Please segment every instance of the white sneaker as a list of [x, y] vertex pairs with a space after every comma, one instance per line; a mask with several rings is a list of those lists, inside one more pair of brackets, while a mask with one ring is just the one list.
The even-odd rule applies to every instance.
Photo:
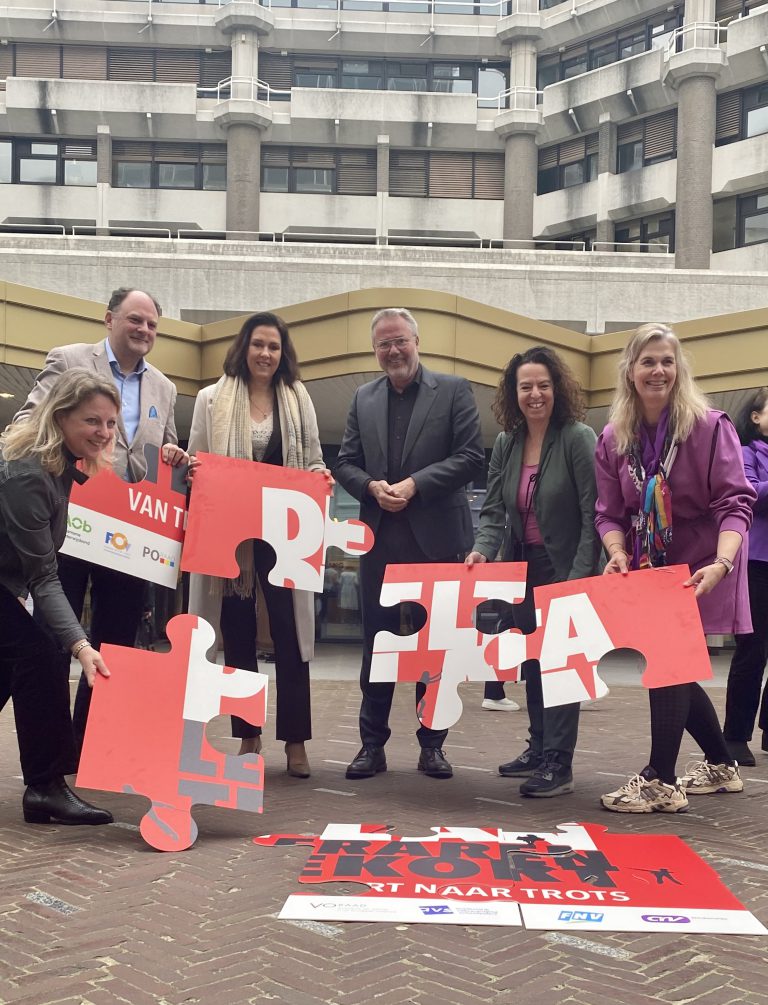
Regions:
[[697, 794], [705, 794], [727, 792], [740, 792], [745, 788], [737, 765], [719, 764], [711, 764], [705, 760], [687, 765], [686, 772], [679, 781], [686, 793]]
[[667, 784], [658, 779], [649, 780], [640, 775], [634, 775], [619, 789], [601, 796], [601, 802], [604, 808], [615, 812], [636, 813], [664, 812], [668, 813], [683, 812], [688, 808], [688, 800], [684, 790], [678, 785]]
[[508, 711], [517, 711], [521, 707], [513, 700], [507, 697], [500, 699], [483, 699], [481, 708], [485, 710]]

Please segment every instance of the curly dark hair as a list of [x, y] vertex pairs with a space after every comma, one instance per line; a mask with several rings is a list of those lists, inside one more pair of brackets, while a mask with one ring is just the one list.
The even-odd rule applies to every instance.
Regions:
[[276, 315], [270, 312], [261, 312], [248, 317], [227, 352], [223, 366], [224, 373], [231, 377], [238, 377], [248, 384], [249, 374], [247, 360], [247, 354], [251, 336], [256, 327], [263, 326], [275, 328], [279, 332], [281, 343], [281, 359], [273, 378], [273, 384], [283, 380], [287, 386], [291, 386], [300, 376], [296, 352], [290, 337], [287, 324]]
[[518, 430], [525, 421], [518, 404], [517, 377], [520, 366], [531, 363], [544, 365], [549, 372], [553, 383], [554, 403], [552, 422], [559, 428], [570, 422], [583, 420], [585, 415], [584, 395], [582, 389], [571, 370], [553, 350], [543, 346], [534, 346], [521, 353], [515, 354], [508, 363], [501, 378], [492, 408], [495, 417], [504, 430], [509, 433]]
[[765, 438], [752, 420], [751, 416], [753, 412], [761, 412], [768, 401], [768, 387], [761, 387], [751, 393], [739, 411], [734, 422], [741, 443], [746, 446], [755, 440], [764, 440]]

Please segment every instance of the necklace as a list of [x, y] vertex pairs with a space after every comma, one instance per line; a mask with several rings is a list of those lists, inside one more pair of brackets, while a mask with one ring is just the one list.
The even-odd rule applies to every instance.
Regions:
[[249, 395], [249, 400], [251, 408], [256, 410], [261, 415], [264, 421], [272, 413], [273, 407], [273, 403], [270, 399], [270, 407], [266, 410], [258, 404], [256, 402], [253, 397]]

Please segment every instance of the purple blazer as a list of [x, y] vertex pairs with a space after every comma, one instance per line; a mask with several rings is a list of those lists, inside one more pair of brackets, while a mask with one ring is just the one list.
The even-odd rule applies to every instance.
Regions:
[[[698, 600], [704, 631], [708, 634], [752, 632], [747, 581], [747, 543], [756, 493], [745, 476], [741, 446], [731, 421], [725, 413], [711, 409], [695, 426], [689, 437], [681, 443], [668, 480], [672, 498], [672, 540], [666, 556], [669, 564], [688, 564], [692, 572], [712, 562], [716, 556], [718, 536], [721, 531], [732, 530], [741, 534], [744, 541], [734, 563], [734, 571], [711, 592]], [[609, 531], [620, 530], [627, 536], [629, 553], [632, 519], [640, 509], [640, 492], [631, 479], [625, 456], [617, 455], [613, 428], [609, 423], [599, 438], [596, 450], [596, 473], [597, 483], [596, 526], [601, 539]]]
[[747, 478], [757, 493], [757, 498], [753, 510], [753, 521], [749, 539], [749, 559], [768, 562], [768, 443], [761, 440], [754, 440], [747, 446], [742, 447], [744, 465]]

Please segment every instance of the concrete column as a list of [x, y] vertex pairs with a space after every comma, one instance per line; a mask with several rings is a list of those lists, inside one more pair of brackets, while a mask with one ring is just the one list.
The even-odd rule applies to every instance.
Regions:
[[[256, 31], [245, 27], [234, 30], [231, 40], [232, 60], [232, 78], [258, 79], [258, 35]], [[233, 82], [232, 97], [245, 99], [256, 98], [257, 96], [249, 83], [238, 84]]]
[[388, 135], [378, 135], [377, 140], [377, 222], [376, 226], [377, 238], [377, 244], [385, 244], [388, 232], [389, 169], [390, 155], [390, 139]]
[[108, 125], [98, 125], [96, 140], [97, 159], [96, 210], [96, 220], [97, 234], [105, 237], [109, 223], [109, 195], [111, 190], [112, 172], [112, 144], [110, 128]]
[[[226, 228], [228, 232], [239, 231], [252, 232], [255, 237], [259, 229], [261, 128], [248, 122], [233, 122], [227, 126], [227, 182], [226, 205]], [[247, 235], [243, 235], [243, 239], [249, 239]]]
[[617, 140], [617, 125], [611, 121], [608, 113], [601, 113], [599, 118], [598, 135], [598, 162], [596, 230], [595, 242], [609, 244], [613, 242], [615, 234], [615, 225], [608, 217], [606, 208], [609, 195], [610, 176], [616, 173]]
[[510, 87], [520, 86], [535, 87], [537, 71], [537, 39], [530, 37], [516, 38], [508, 43], [510, 48]]
[[505, 139], [503, 238], [510, 241], [530, 241], [533, 237], [533, 207], [537, 184], [538, 155], [535, 132], [515, 132], [507, 135]]
[[712, 184], [712, 165], [715, 134], [716, 100], [715, 80], [713, 76], [696, 75], [680, 80], [678, 84], [677, 158], [677, 185], [675, 231], [675, 268], [707, 269], [710, 265], [713, 221]]

